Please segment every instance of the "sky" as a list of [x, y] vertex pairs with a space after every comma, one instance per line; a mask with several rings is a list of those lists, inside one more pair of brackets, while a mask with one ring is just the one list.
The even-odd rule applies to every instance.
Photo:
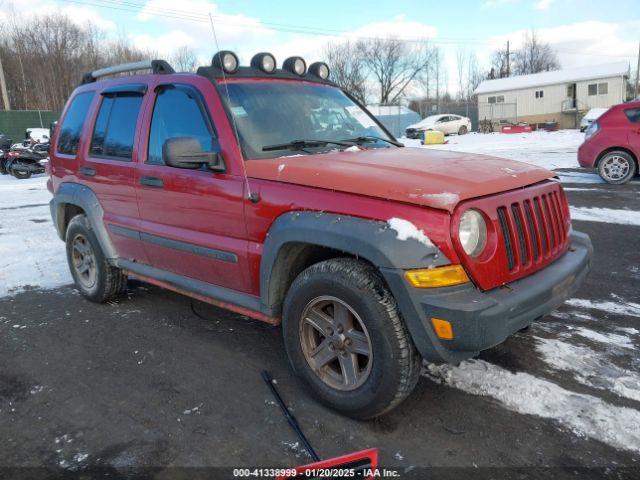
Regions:
[[475, 52], [481, 67], [488, 69], [491, 52], [510, 41], [512, 48], [517, 48], [525, 32], [533, 29], [556, 49], [562, 66], [566, 67], [627, 61], [635, 71], [640, 37], [640, 10], [637, 0], [607, 0], [605, 9], [602, 0], [459, 0], [447, 2], [404, 0], [326, 0], [311, 2], [296, 0], [147, 0], [4, 0], [0, 5], [0, 14], [9, 15], [13, 12], [19, 15], [63, 11], [80, 25], [92, 22], [114, 36], [125, 36], [137, 45], [168, 57], [176, 47], [187, 46], [195, 50], [203, 63], [208, 62], [217, 49], [209, 19], [211, 13], [219, 48], [238, 52], [242, 64], [248, 63], [253, 54], [260, 51], [272, 51], [280, 62], [289, 55], [301, 55], [310, 62], [321, 59], [327, 42], [340, 42], [347, 38], [391, 36], [409, 40], [426, 40], [441, 48], [447, 65], [449, 90], [456, 90], [456, 59], [458, 51]]

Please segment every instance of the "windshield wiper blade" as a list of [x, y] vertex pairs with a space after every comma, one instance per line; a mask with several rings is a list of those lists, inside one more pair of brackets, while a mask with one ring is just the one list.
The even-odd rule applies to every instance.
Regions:
[[293, 140], [293, 141], [286, 143], [263, 146], [262, 151], [292, 150], [302, 150], [305, 148], [321, 147], [330, 144], [349, 147], [355, 145], [355, 143], [351, 141], [342, 141], [320, 140]]
[[349, 139], [342, 140], [345, 142], [352, 142], [356, 144], [360, 144], [370, 142], [378, 141], [382, 141], [399, 147], [403, 147], [404, 145], [396, 141], [395, 141], [381, 137], [370, 135], [364, 135], [366, 136], [361, 136]]

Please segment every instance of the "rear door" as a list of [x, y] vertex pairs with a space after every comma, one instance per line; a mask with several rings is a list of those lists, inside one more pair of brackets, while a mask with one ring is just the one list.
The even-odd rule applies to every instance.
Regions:
[[104, 212], [103, 220], [119, 256], [125, 258], [140, 261], [145, 261], [144, 251], [139, 240], [127, 232], [135, 232], [139, 227], [140, 220], [134, 181], [135, 159], [135, 149], [140, 113], [147, 85], [142, 83], [119, 85], [104, 89], [99, 97], [89, 144], [85, 146], [84, 160], [79, 164], [78, 177], [96, 194]]
[[244, 182], [243, 177], [226, 173], [216, 173], [204, 167], [197, 170], [184, 169], [166, 166], [162, 148], [170, 138], [187, 137], [197, 139], [204, 151], [210, 151], [218, 140], [211, 109], [221, 107], [205, 99], [217, 95], [212, 83], [198, 87], [188, 84], [177, 83], [161, 84], [154, 90], [155, 100], [148, 114], [149, 133], [146, 150], [140, 161], [137, 181], [138, 201], [141, 217], [141, 233], [150, 265], [172, 273], [240, 291], [248, 291], [247, 282], [248, 274], [246, 233], [243, 202]]

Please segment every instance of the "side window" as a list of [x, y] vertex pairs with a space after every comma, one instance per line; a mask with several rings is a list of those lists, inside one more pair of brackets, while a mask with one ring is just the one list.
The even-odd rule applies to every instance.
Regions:
[[123, 94], [115, 96], [104, 96], [96, 121], [90, 149], [91, 155], [100, 157], [104, 157], [127, 161], [132, 160], [133, 145], [137, 121], [143, 97], [139, 95], [130, 95]]
[[623, 110], [625, 114], [629, 120], [630, 121], [634, 123], [640, 123], [640, 108], [634, 108], [632, 109]]
[[504, 103], [504, 96], [497, 96], [496, 98], [496, 102], [499, 103]]
[[588, 95], [591, 96], [597, 95], [597, 84], [589, 84], [588, 87]]
[[488, 98], [488, 103], [492, 104], [495, 103], [496, 103], [496, 96], [491, 96], [489, 97]]
[[606, 82], [602, 82], [604, 83], [598, 83], [597, 86], [597, 91], [599, 95], [608, 94], [608, 83]]
[[203, 151], [212, 151], [215, 137], [211, 122], [200, 95], [194, 88], [182, 85], [176, 85], [163, 89], [158, 93], [155, 104], [150, 129], [148, 154], [146, 163], [164, 165], [163, 154], [163, 145], [169, 138], [184, 137], [190, 137], [198, 140]]
[[75, 96], [68, 109], [63, 122], [60, 128], [57, 145], [57, 152], [62, 154], [75, 155], [77, 152], [82, 128], [90, 105], [95, 92], [86, 92]]
[[537, 90], [539, 91], [535, 91], [535, 98], [543, 98], [544, 96], [544, 91], [542, 90]]

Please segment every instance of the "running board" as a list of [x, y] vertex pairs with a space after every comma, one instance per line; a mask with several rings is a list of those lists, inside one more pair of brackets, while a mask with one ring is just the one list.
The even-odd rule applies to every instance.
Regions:
[[282, 320], [278, 317], [273, 317], [260, 312], [260, 298], [184, 276], [139, 263], [124, 259], [116, 259], [115, 265], [126, 273], [139, 279], [157, 286], [183, 294], [218, 307], [274, 325], [279, 325]]

